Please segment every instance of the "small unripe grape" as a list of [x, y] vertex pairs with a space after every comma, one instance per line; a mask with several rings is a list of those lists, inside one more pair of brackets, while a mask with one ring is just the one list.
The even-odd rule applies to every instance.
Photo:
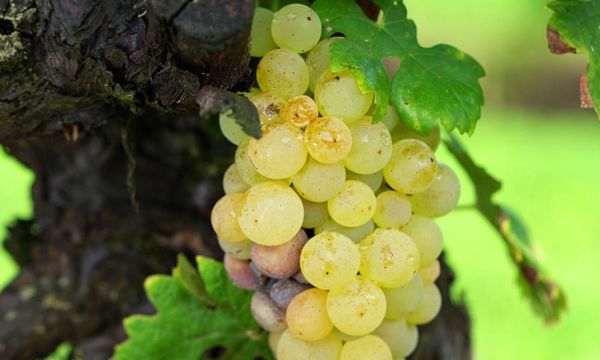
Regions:
[[320, 41], [310, 52], [306, 58], [306, 62], [310, 75], [310, 90], [314, 92], [317, 83], [321, 75], [329, 70], [330, 58], [330, 47], [333, 42], [340, 40], [340, 37], [332, 37]]
[[247, 240], [247, 238], [240, 228], [238, 221], [245, 199], [245, 195], [241, 193], [232, 193], [224, 196], [215, 204], [211, 213], [211, 224], [218, 237], [231, 241], [240, 241]]
[[260, 7], [256, 7], [254, 13], [251, 31], [251, 42], [250, 55], [253, 57], [261, 57], [276, 47], [276, 45], [271, 36], [271, 26], [274, 14], [271, 10]]
[[302, 201], [304, 209], [304, 217], [302, 227], [308, 229], [316, 228], [326, 222], [329, 217], [329, 214], [327, 208], [327, 203], [325, 202], [318, 203], [312, 202], [302, 198]]
[[236, 163], [230, 165], [226, 171], [223, 177], [223, 186], [225, 194], [236, 193], [243, 193], [251, 187], [241, 178], [241, 177], [238, 171]]
[[321, 289], [313, 288], [299, 293], [290, 303], [286, 311], [286, 321], [289, 329], [294, 335], [303, 340], [308, 341], [313, 341], [322, 339], [328, 335], [334, 327], [327, 314], [327, 291]]
[[228, 141], [236, 145], [238, 145], [248, 136], [244, 131], [240, 125], [236, 122], [235, 118], [228, 113], [221, 113], [219, 116], [219, 123], [221, 131]]

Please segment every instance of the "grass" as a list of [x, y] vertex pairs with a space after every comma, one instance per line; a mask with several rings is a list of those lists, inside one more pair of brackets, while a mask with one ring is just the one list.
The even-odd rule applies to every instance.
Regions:
[[[500, 239], [478, 215], [470, 210], [460, 210], [438, 221], [444, 229], [448, 258], [458, 275], [454, 292], [464, 296], [472, 316], [475, 358], [484, 360], [517, 359], [596, 359], [600, 350], [600, 344], [595, 338], [600, 332], [600, 324], [597, 319], [600, 292], [595, 280], [599, 273], [596, 256], [600, 251], [600, 181], [600, 167], [596, 165], [600, 157], [600, 126], [593, 113], [579, 112], [572, 115], [543, 115], [516, 113], [485, 114], [473, 138], [464, 140], [476, 160], [505, 183], [497, 198], [517, 210], [527, 223], [532, 238], [540, 247], [544, 264], [566, 290], [570, 308], [558, 324], [548, 327], [534, 314], [516, 285], [516, 272]], [[0, 232], [16, 216], [26, 216], [30, 213], [28, 195], [31, 178], [27, 172], [5, 157], [0, 157]], [[4, 254], [0, 253], [0, 281], [5, 281], [15, 269]], [[464, 189], [460, 204], [469, 204], [473, 202], [472, 188], [463, 177]], [[456, 167], [443, 149], [438, 154], [440, 159]]]

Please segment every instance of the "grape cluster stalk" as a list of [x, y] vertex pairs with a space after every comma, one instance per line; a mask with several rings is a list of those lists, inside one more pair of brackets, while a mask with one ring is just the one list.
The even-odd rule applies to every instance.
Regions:
[[257, 7], [252, 30], [251, 55], [261, 58], [256, 71], [257, 89], [251, 89], [246, 95], [257, 108], [263, 131], [261, 139], [249, 138], [229, 113], [220, 115], [220, 126], [225, 137], [237, 146], [235, 161], [222, 178], [225, 195], [214, 206], [211, 221], [225, 255], [225, 267], [232, 281], [241, 288], [255, 290], [250, 308], [256, 320], [268, 332], [271, 349], [278, 360], [313, 359], [404, 359], [414, 351], [419, 337], [418, 326], [430, 322], [440, 311], [442, 300], [435, 282], [440, 272], [439, 256], [443, 246], [442, 232], [433, 219], [449, 213], [457, 204], [460, 191], [459, 179], [449, 167], [437, 161], [435, 151], [441, 138], [438, 127], [429, 136], [420, 136], [404, 126], [391, 105], [382, 121], [374, 123], [370, 115], [373, 109], [373, 93], [363, 93], [349, 71], [333, 72], [329, 71], [329, 48], [338, 38], [321, 39], [321, 21], [313, 10], [301, 4], [290, 4], [275, 12]]

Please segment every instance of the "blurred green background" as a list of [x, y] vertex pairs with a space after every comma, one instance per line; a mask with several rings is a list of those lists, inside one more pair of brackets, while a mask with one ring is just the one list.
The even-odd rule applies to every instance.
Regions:
[[[569, 310], [557, 325], [547, 326], [534, 314], [516, 284], [517, 271], [510, 262], [505, 246], [478, 214], [470, 210], [459, 210], [439, 221], [445, 232], [448, 259], [458, 275], [454, 293], [464, 298], [469, 308], [473, 324], [474, 355], [476, 359], [597, 359], [600, 353], [598, 310], [600, 292], [594, 280], [600, 273], [596, 258], [600, 248], [600, 167], [596, 165], [600, 155], [600, 125], [593, 110], [578, 110], [578, 80], [585, 67], [585, 57], [572, 55], [553, 56], [546, 49], [545, 26], [550, 14], [543, 0], [406, 0], [409, 16], [416, 21], [422, 44], [450, 43], [472, 55], [482, 63], [488, 75], [483, 81], [487, 103], [474, 137], [463, 140], [476, 160], [505, 183], [497, 198], [518, 212], [528, 224], [531, 237], [539, 246], [539, 253], [547, 269], [563, 286], [569, 298]], [[6, 226], [16, 217], [31, 216], [29, 189], [33, 179], [30, 173], [4, 154], [0, 152], [0, 238], [4, 238]], [[4, 252], [0, 251], [0, 288], [15, 274], [16, 268]], [[462, 176], [464, 187], [461, 204], [473, 204], [472, 185]], [[446, 151], [440, 150], [439, 158], [457, 168]]]

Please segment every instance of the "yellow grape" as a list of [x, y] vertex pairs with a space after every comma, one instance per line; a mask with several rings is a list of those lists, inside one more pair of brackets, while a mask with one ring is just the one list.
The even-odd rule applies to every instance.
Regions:
[[422, 325], [432, 321], [439, 312], [441, 308], [442, 302], [441, 293], [435, 284], [430, 284], [432, 285], [425, 286], [423, 290], [423, 295], [415, 310], [407, 314], [406, 319], [408, 324]]
[[404, 319], [400, 319], [398, 320], [384, 320], [382, 323], [373, 333], [386, 342], [392, 353], [393, 359], [403, 358], [409, 356], [415, 349], [417, 345], [419, 337], [419, 333], [417, 327], [413, 325], [408, 325]]
[[270, 332], [268, 338], [268, 342], [270, 350], [275, 354], [277, 351], [278, 344], [281, 337], [283, 333], [281, 332]]
[[396, 320], [401, 318], [416, 308], [422, 298], [424, 285], [420, 275], [417, 274], [406, 284], [400, 287], [388, 288], [383, 289], [386, 298], [387, 306], [385, 318], [387, 319]]
[[305, 341], [300, 339], [293, 335], [290, 329], [286, 329], [281, 336], [278, 343], [276, 355], [278, 360], [337, 360], [342, 347], [342, 341], [334, 335], [331, 334], [323, 339], [315, 341]]
[[290, 188], [275, 182], [264, 182], [252, 186], [246, 193], [246, 199], [239, 216], [239, 225], [244, 234], [252, 241], [261, 245], [273, 246], [282, 244], [288, 241], [300, 230], [303, 220], [303, 216], [304, 210], [299, 196]]
[[250, 99], [253, 104], [256, 107], [260, 122], [263, 127], [273, 124], [282, 122], [281, 115], [282, 110], [285, 104], [285, 100], [268, 92], [264, 92], [253, 96]]
[[411, 217], [411, 205], [407, 197], [395, 191], [384, 191], [377, 195], [376, 200], [376, 208], [373, 219], [377, 226], [384, 228], [398, 228], [406, 224]]
[[419, 134], [411, 130], [405, 125], [401, 122], [399, 122], [393, 131], [390, 130], [393, 141], [394, 142], [406, 139], [415, 139], [423, 142], [426, 144], [435, 152], [440, 142], [441, 137], [440, 130], [438, 126], [434, 127], [431, 133], [425, 136]]
[[302, 131], [290, 124], [275, 124], [266, 128], [260, 139], [251, 138], [248, 148], [249, 157], [256, 170], [262, 175], [272, 179], [283, 179], [288, 178], [300, 171], [306, 162], [307, 152], [303, 137]]
[[218, 237], [218, 243], [223, 252], [237, 259], [242, 260], [246, 260], [250, 259], [251, 255], [251, 248], [252, 242], [248, 240], [238, 241], [231, 241], [222, 239]]
[[422, 267], [419, 269], [419, 273], [423, 281], [424, 285], [428, 285], [432, 284], [436, 281], [440, 274], [441, 273], [440, 264], [438, 260], [436, 260], [428, 266], [426, 267]]
[[442, 232], [438, 225], [431, 219], [422, 216], [414, 215], [407, 224], [403, 226], [401, 230], [405, 233], [410, 236], [417, 246], [420, 254], [420, 267], [426, 267], [432, 264], [442, 252], [443, 246], [443, 237]]
[[289, 50], [283, 49], [274, 49], [264, 55], [257, 66], [256, 77], [260, 89], [265, 92], [270, 92], [286, 100], [298, 95], [302, 95], [307, 90], [309, 83], [309, 75], [307, 66], [301, 56]]
[[248, 240], [240, 228], [238, 221], [245, 199], [245, 195], [242, 193], [232, 193], [224, 196], [214, 205], [211, 214], [211, 223], [214, 230], [218, 237], [231, 241], [239, 241]]
[[250, 138], [247, 138], [241, 142], [236, 151], [235, 156], [235, 162], [239, 175], [244, 182], [251, 186], [264, 181], [269, 181], [270, 179], [262, 175], [257, 171], [250, 158], [249, 154], [248, 149], [250, 142]]
[[358, 174], [348, 170], [346, 172], [346, 180], [356, 180], [364, 183], [368, 185], [373, 191], [373, 192], [377, 192], [381, 187], [383, 182], [383, 173], [380, 171], [370, 174]]
[[359, 278], [348, 283], [343, 287], [334, 289], [329, 292], [327, 300], [327, 311], [332, 322], [337, 329], [349, 335], [358, 336], [366, 335], [376, 329], [381, 323], [384, 317], [386, 309], [386, 302], [384, 294], [380, 288], [370, 281], [366, 279]]
[[[399, 117], [396, 110], [394, 106], [390, 104], [387, 109], [386, 113], [383, 118], [380, 119], [380, 122], [385, 125], [388, 130], [392, 133], [392, 132], [396, 127], [400, 121]], [[393, 134], [391, 134], [392, 138], [394, 142], [398, 140], [393, 139]]]
[[315, 227], [315, 235], [324, 232], [335, 232], [346, 236], [352, 240], [356, 243], [358, 243], [374, 230], [375, 226], [372, 220], [370, 220], [366, 223], [360, 226], [356, 227], [346, 227], [336, 223], [333, 219], [329, 218], [319, 226]]
[[351, 123], [360, 119], [366, 114], [373, 102], [373, 92], [363, 93], [360, 89], [356, 80], [348, 70], [336, 73], [328, 71], [321, 75], [316, 85], [314, 92], [314, 97], [319, 109], [319, 112], [325, 116], [332, 116], [339, 117], [347, 123]]
[[388, 288], [401, 286], [409, 282], [414, 276], [419, 268], [419, 255], [418, 248], [409, 236], [396, 229], [380, 229], [376, 230], [359, 243], [359, 248], [361, 255], [360, 273], [364, 276], [380, 286]]
[[234, 164], [230, 165], [226, 171], [223, 178], [223, 187], [225, 194], [236, 193], [242, 193], [251, 187], [241, 178], [237, 166], [234, 162]]
[[322, 339], [329, 335], [333, 327], [333, 325], [327, 314], [327, 291], [321, 289], [313, 288], [304, 291], [296, 295], [289, 304], [286, 311], [286, 320], [289, 330], [297, 337], [306, 341], [313, 341]]
[[314, 92], [317, 82], [322, 74], [329, 70], [330, 58], [330, 45], [341, 38], [332, 37], [320, 41], [309, 53], [306, 59], [306, 63], [310, 74], [310, 83], [309, 87], [312, 92]]
[[447, 166], [443, 164], [439, 164], [436, 176], [432, 185], [422, 193], [416, 194], [410, 198], [413, 210], [415, 214], [430, 217], [439, 217], [448, 213], [457, 206], [460, 195], [460, 183], [458, 178], [454, 172]]
[[393, 147], [392, 158], [384, 168], [383, 173], [386, 181], [393, 189], [405, 194], [416, 194], [425, 190], [432, 185], [436, 177], [437, 163], [433, 151], [424, 143], [420, 141], [411, 139], [407, 139], [394, 143]]
[[271, 27], [271, 33], [274, 41], [279, 47], [288, 49], [300, 54], [308, 51], [316, 45], [321, 36], [321, 22], [319, 16], [308, 6], [301, 4], [290, 4], [283, 7], [276, 12], [273, 19]]
[[302, 197], [302, 201], [304, 209], [304, 218], [303, 222], [302, 227], [308, 229], [312, 229], [318, 227], [327, 221], [329, 217], [327, 206], [326, 202], [317, 203], [309, 201], [303, 198]]
[[368, 335], [358, 339], [349, 341], [344, 344], [341, 351], [339, 360], [392, 360], [392, 353], [388, 345], [384, 340], [377, 336], [373, 335]]
[[363, 174], [371, 174], [383, 169], [390, 159], [392, 154], [392, 142], [390, 134], [386, 127], [382, 123], [372, 124], [371, 117], [367, 116], [361, 120], [353, 123], [349, 126], [352, 134], [352, 144], [351, 151], [344, 160], [344, 165], [350, 170], [356, 173]]
[[318, 162], [309, 156], [308, 160], [302, 169], [293, 176], [292, 180], [295, 190], [305, 199], [315, 202], [323, 202], [328, 200], [335, 196], [344, 184], [345, 180], [345, 171], [344, 167], [341, 163], [327, 164]]
[[319, 288], [327, 290], [342, 287], [352, 281], [358, 271], [360, 262], [360, 255], [355, 243], [344, 235], [332, 232], [325, 232], [316, 235], [309, 240], [302, 249], [300, 260], [300, 265], [302, 273], [307, 281], [312, 285]]
[[313, 121], [317, 119], [318, 115], [318, 109], [316, 104], [313, 99], [305, 95], [300, 95], [292, 98], [286, 102], [281, 113], [283, 120], [291, 123], [296, 126], [301, 128], [305, 127]]
[[248, 136], [243, 130], [241, 126], [236, 121], [234, 117], [232, 117], [230, 113], [221, 113], [219, 116], [219, 123], [221, 131], [226, 138], [233, 144], [237, 145]]
[[338, 223], [344, 226], [351, 227], [355, 227], [360, 226], [368, 222], [372, 217], [375, 211], [376, 205], [376, 199], [374, 194], [369, 186], [361, 182], [353, 180], [345, 181], [343, 186], [337, 194], [328, 201], [328, 209], [331, 217]]
[[346, 124], [340, 119], [333, 117], [322, 117], [310, 123], [306, 128], [305, 133], [305, 138], [308, 147], [308, 151], [313, 158], [320, 162], [329, 164], [341, 161], [347, 156], [351, 149], [352, 145], [352, 135], [350, 130]]

